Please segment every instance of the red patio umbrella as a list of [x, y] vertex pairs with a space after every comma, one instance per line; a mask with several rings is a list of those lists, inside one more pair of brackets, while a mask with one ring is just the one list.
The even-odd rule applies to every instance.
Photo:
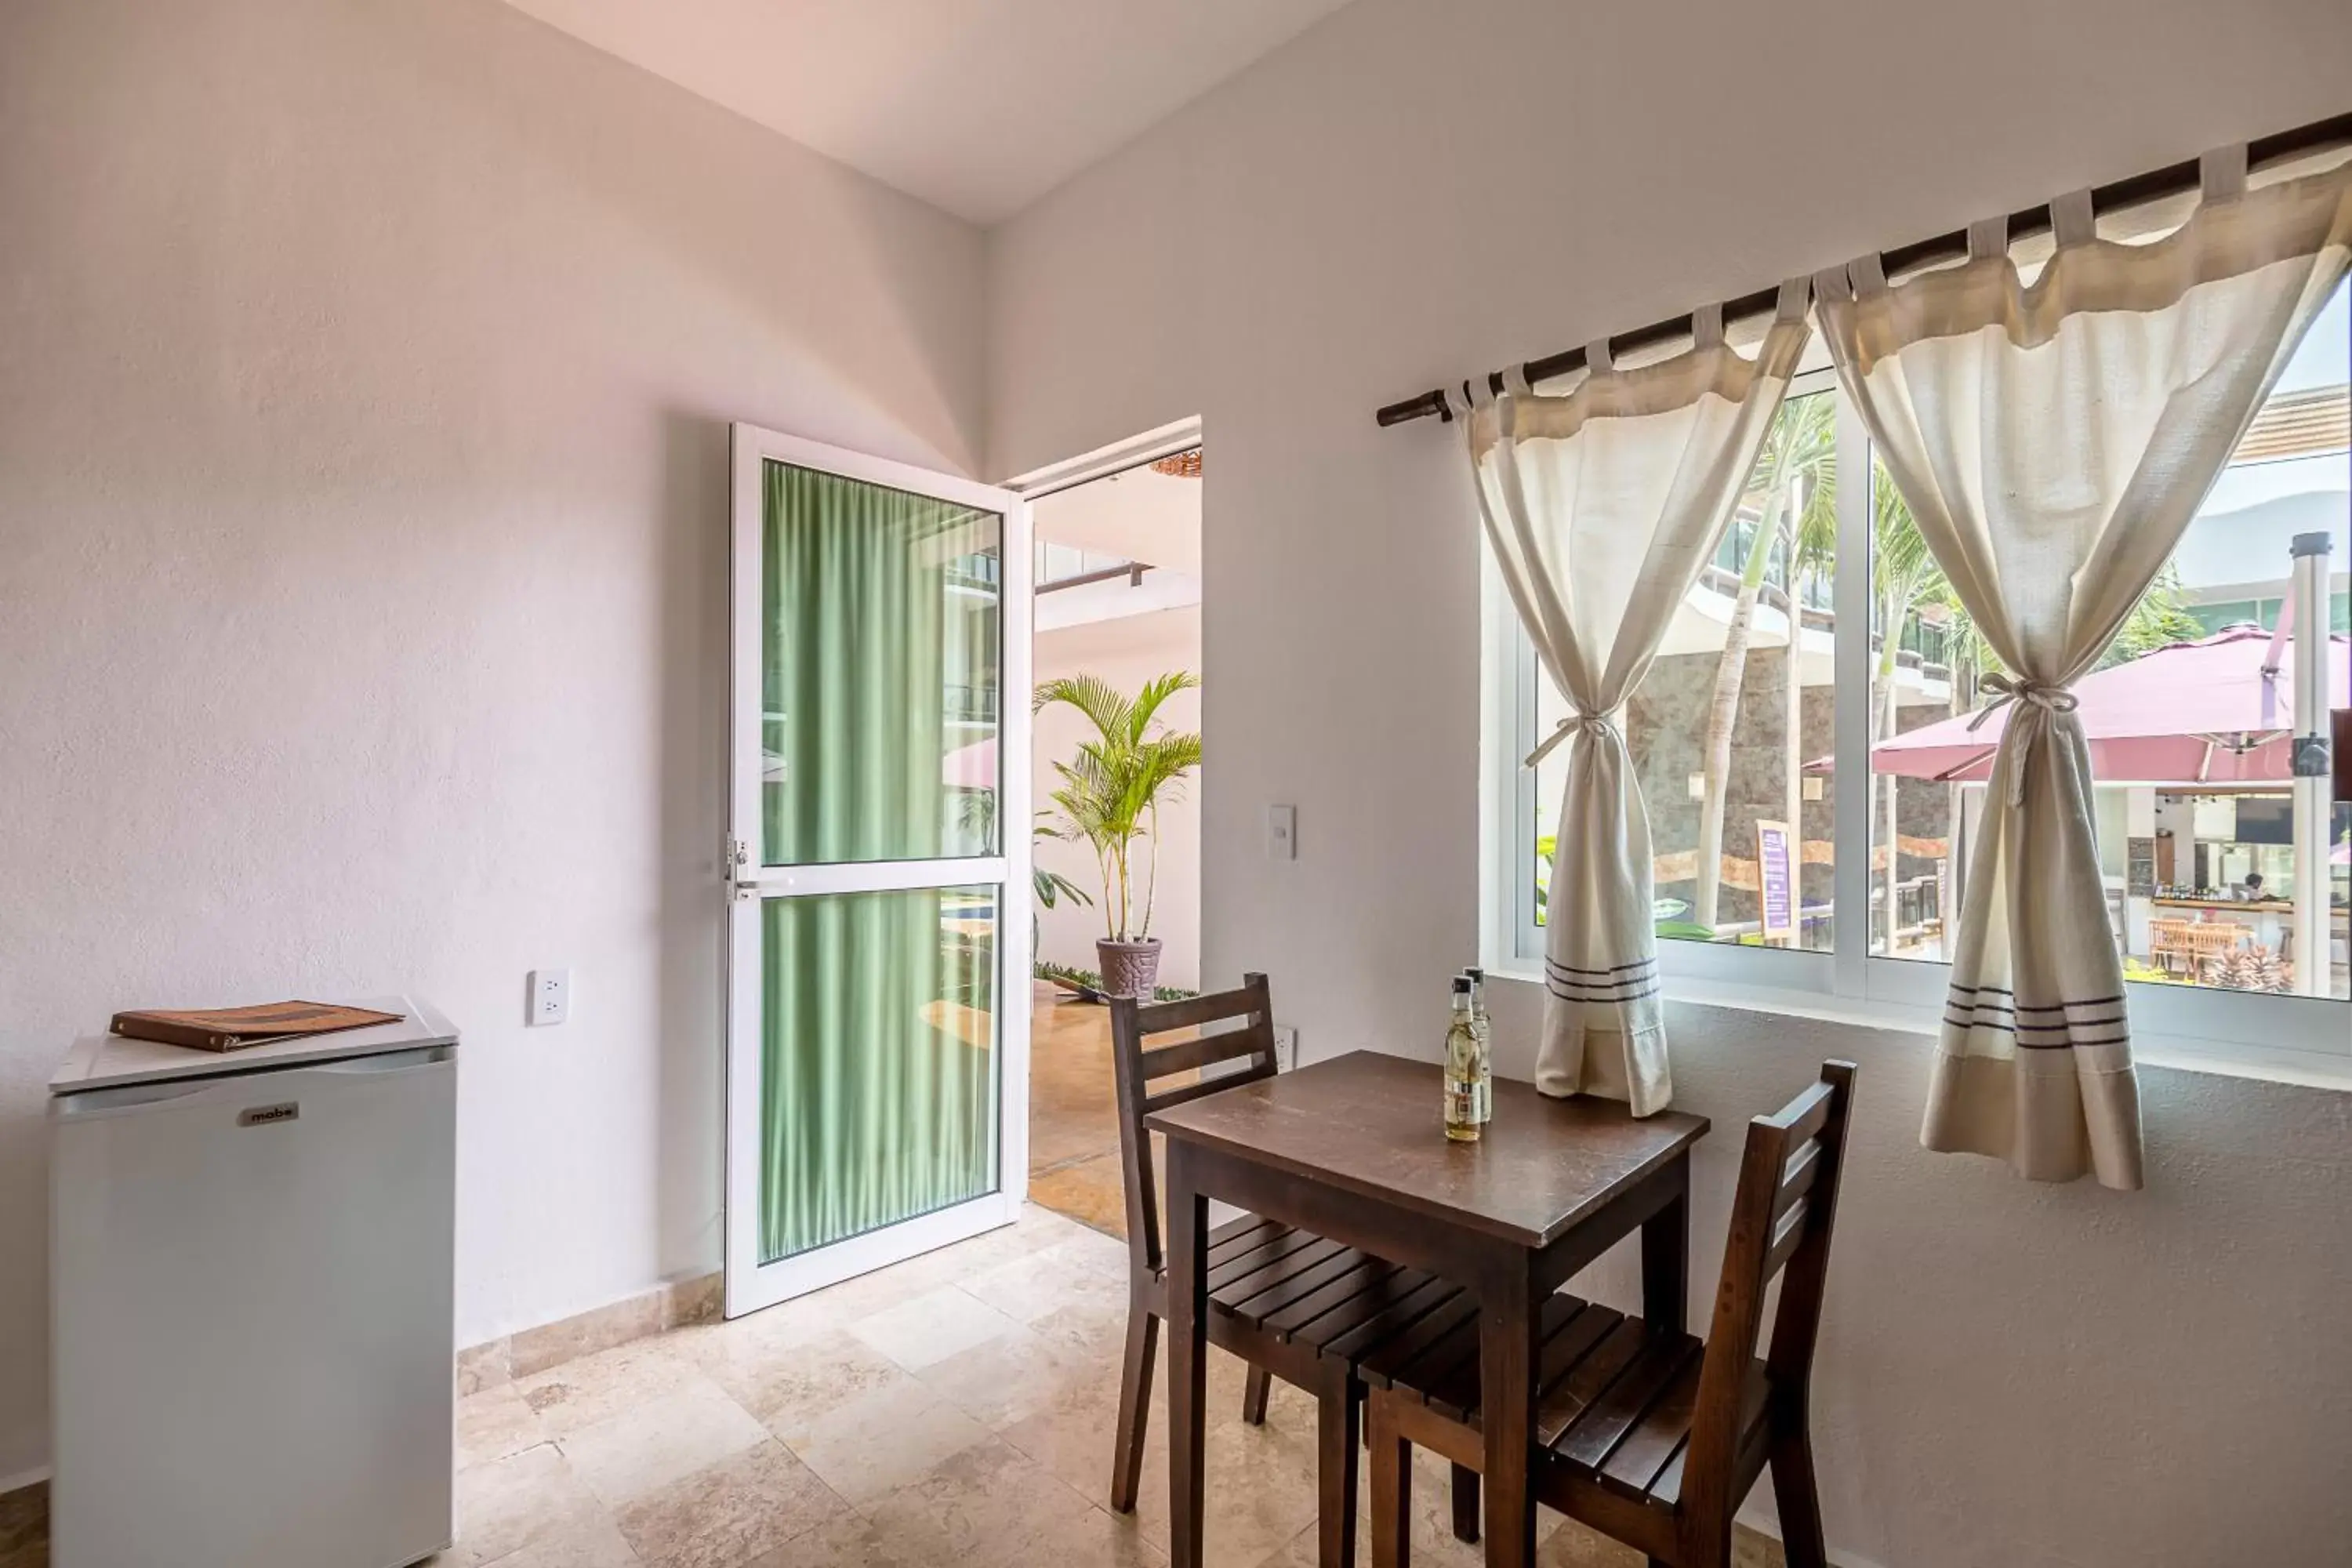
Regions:
[[967, 790], [992, 790], [997, 786], [997, 740], [992, 736], [947, 752], [942, 759], [941, 780], [949, 787]]
[[[2196, 642], [2176, 644], [2085, 676], [2073, 688], [2092, 755], [2094, 775], [2103, 783], [2222, 784], [2287, 781], [2291, 776], [2289, 739], [2294, 708], [2291, 660], [2283, 646], [2274, 673], [2264, 673], [2273, 636], [2252, 626], [2230, 628]], [[1925, 726], [1872, 746], [1872, 772], [1949, 782], [1983, 782], [1989, 777], [2009, 711], [2005, 705], [1981, 717], [1965, 715]], [[2331, 708], [2347, 706], [2347, 638], [2330, 637]]]

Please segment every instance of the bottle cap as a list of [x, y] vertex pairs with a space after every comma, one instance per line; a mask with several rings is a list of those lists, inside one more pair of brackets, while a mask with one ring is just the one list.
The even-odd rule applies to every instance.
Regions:
[[1475, 966], [1464, 969], [1464, 975], [1475, 984], [1483, 983], [1485, 976], [1483, 968]]
[[1465, 994], [1470, 991], [1471, 984], [1468, 975], [1456, 975], [1453, 982], [1453, 991], [1458, 994]]

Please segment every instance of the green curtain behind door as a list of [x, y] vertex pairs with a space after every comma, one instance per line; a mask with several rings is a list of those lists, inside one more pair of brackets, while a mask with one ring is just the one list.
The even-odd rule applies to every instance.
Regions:
[[[985, 855], [993, 845], [993, 795], [953, 753], [993, 735], [995, 519], [970, 509], [773, 462], [764, 475], [762, 859], [772, 866]], [[981, 1195], [997, 1186], [994, 1046], [994, 889], [928, 889], [768, 899], [762, 906], [761, 1261], [773, 1260]]]
[[993, 1058], [995, 955], [992, 889], [969, 888], [772, 899], [763, 904], [764, 1004], [761, 1226], [761, 1262], [768, 1262], [979, 1196], [998, 1187]]
[[994, 756], [972, 762], [973, 749], [995, 739], [999, 518], [959, 505], [771, 461], [765, 470], [763, 619], [763, 862], [782, 866], [987, 855], [994, 848]]

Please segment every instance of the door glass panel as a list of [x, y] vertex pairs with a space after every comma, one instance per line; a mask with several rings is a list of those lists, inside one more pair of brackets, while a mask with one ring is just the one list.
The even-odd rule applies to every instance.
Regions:
[[769, 899], [761, 905], [763, 972], [760, 1259], [765, 1264], [996, 1191], [998, 1182], [996, 888], [971, 887]]
[[1002, 519], [991, 512], [772, 460], [765, 465], [762, 618], [761, 807], [764, 864], [777, 866], [975, 857], [995, 853], [997, 819]]

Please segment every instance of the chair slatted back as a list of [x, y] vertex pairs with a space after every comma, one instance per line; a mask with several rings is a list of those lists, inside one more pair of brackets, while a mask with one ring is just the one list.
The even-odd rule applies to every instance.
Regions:
[[2194, 922], [2183, 920], [2158, 919], [2150, 921], [2150, 954], [2160, 967], [2169, 972], [2186, 973], [2197, 966], [2193, 937]]
[[[1729, 1485], [1736, 1444], [1756, 1397], [1790, 1402], [1801, 1412], [1818, 1335], [1856, 1068], [1850, 1061], [1825, 1062], [1820, 1078], [1775, 1115], [1755, 1117], [1748, 1129], [1690, 1437], [1684, 1497], [1689, 1502], [1694, 1486]], [[1762, 1389], [1752, 1386], [1751, 1377], [1769, 1284], [1784, 1273]]]
[[[1147, 1276], [1160, 1268], [1163, 1257], [1157, 1183], [1145, 1117], [1151, 1112], [1276, 1073], [1276, 1058], [1268, 983], [1264, 973], [1249, 973], [1238, 989], [1166, 1003], [1143, 1003], [1132, 998], [1115, 998], [1109, 1003], [1129, 1237], [1133, 1265]], [[1221, 1024], [1242, 1019], [1242, 1027], [1220, 1030], [1158, 1047], [1148, 1046], [1150, 1037]], [[1242, 1068], [1204, 1079], [1197, 1076], [1202, 1069], [1244, 1059]], [[1179, 1077], [1184, 1081], [1156, 1091], [1152, 1086]]]
[[2251, 941], [2252, 931], [2232, 921], [2219, 921], [2189, 925], [2187, 931], [2192, 961], [2200, 966], [2230, 956]]

